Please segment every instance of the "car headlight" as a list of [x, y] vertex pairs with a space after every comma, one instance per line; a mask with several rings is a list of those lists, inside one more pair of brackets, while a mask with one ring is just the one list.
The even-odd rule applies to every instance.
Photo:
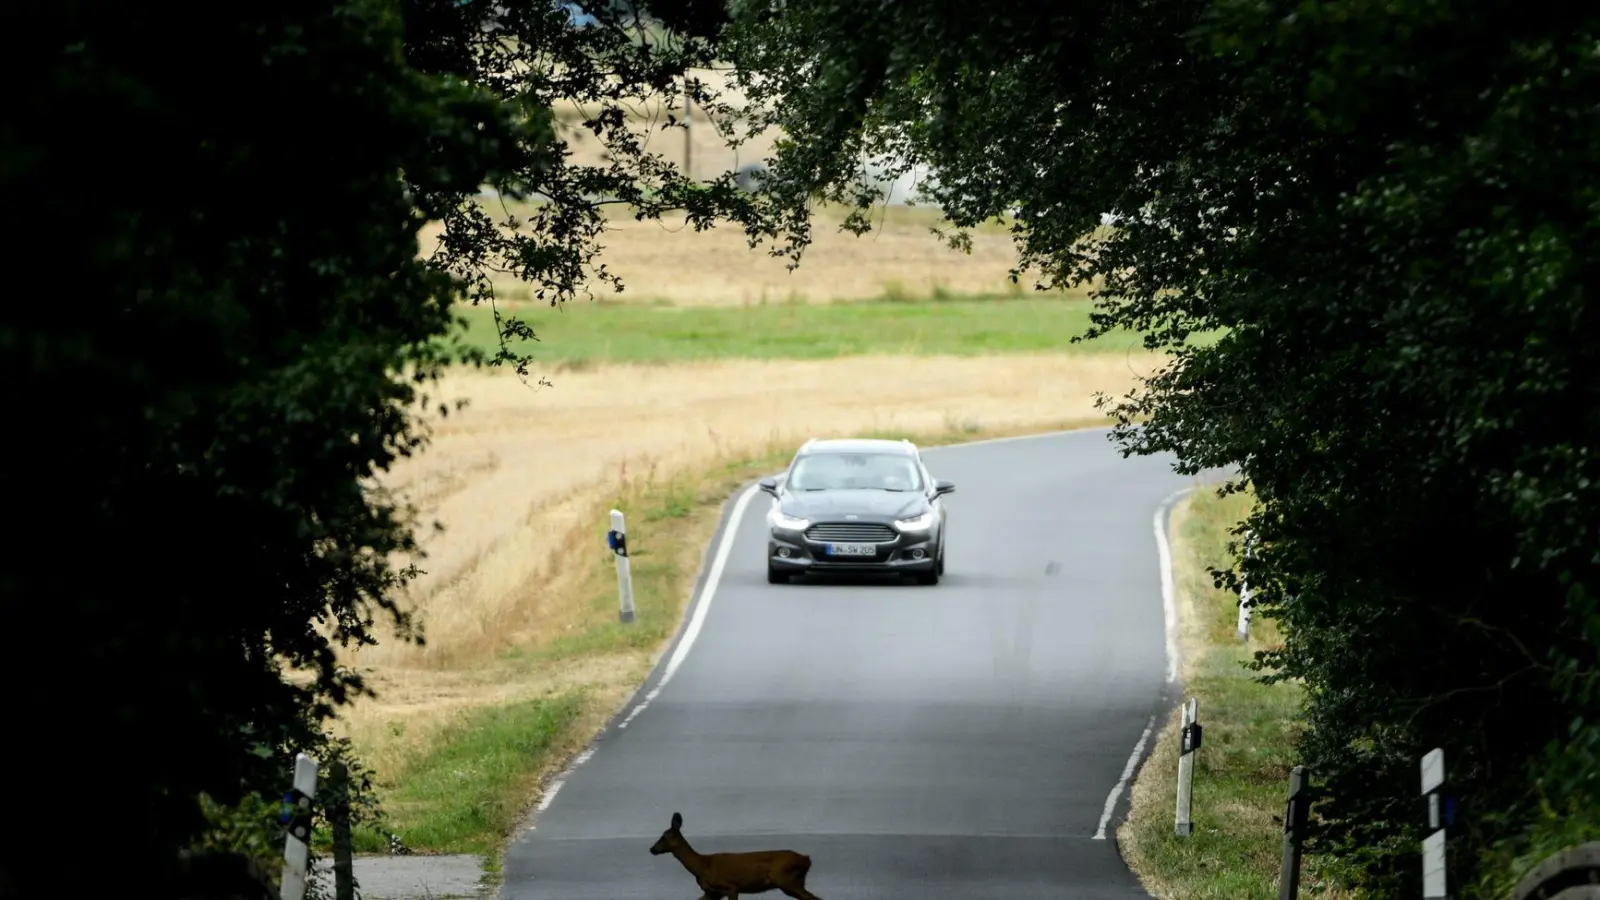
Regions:
[[903, 532], [907, 532], [927, 530], [931, 525], [933, 518], [931, 511], [917, 516], [896, 520], [895, 524], [896, 528]]
[[808, 519], [786, 515], [774, 507], [769, 512], [767, 517], [769, 524], [773, 527], [787, 530], [802, 531], [809, 527], [810, 523]]

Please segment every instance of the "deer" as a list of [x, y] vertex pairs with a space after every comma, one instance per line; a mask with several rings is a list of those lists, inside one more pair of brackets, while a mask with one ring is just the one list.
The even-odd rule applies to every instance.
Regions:
[[650, 848], [651, 855], [671, 854], [696, 880], [703, 893], [700, 900], [737, 900], [743, 894], [759, 894], [776, 889], [795, 900], [822, 900], [805, 887], [805, 880], [812, 863], [809, 856], [790, 850], [776, 850], [703, 854], [696, 852], [681, 833], [682, 816], [674, 811], [670, 826]]

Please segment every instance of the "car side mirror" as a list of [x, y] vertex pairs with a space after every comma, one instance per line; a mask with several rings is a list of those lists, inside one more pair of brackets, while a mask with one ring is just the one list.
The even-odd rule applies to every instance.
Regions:
[[769, 477], [759, 480], [758, 485], [762, 491], [776, 497], [777, 495], [777, 479]]
[[953, 493], [955, 489], [955, 485], [952, 482], [938, 479], [935, 483], [934, 490], [935, 495], [938, 496]]

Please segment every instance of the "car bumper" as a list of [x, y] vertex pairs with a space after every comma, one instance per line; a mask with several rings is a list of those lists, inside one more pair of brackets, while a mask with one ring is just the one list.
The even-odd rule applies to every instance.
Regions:
[[933, 533], [902, 535], [894, 542], [880, 544], [874, 557], [828, 557], [825, 543], [808, 540], [802, 535], [790, 532], [774, 532], [769, 535], [768, 548], [769, 565], [774, 569], [793, 572], [816, 571], [841, 572], [897, 572], [916, 573], [934, 570], [937, 565], [937, 536]]

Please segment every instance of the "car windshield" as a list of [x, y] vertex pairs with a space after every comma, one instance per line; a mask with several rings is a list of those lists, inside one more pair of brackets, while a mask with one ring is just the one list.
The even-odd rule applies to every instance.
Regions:
[[922, 488], [918, 468], [913, 459], [905, 455], [870, 453], [821, 453], [797, 459], [786, 484], [790, 490], [805, 491], [852, 489], [910, 491]]

